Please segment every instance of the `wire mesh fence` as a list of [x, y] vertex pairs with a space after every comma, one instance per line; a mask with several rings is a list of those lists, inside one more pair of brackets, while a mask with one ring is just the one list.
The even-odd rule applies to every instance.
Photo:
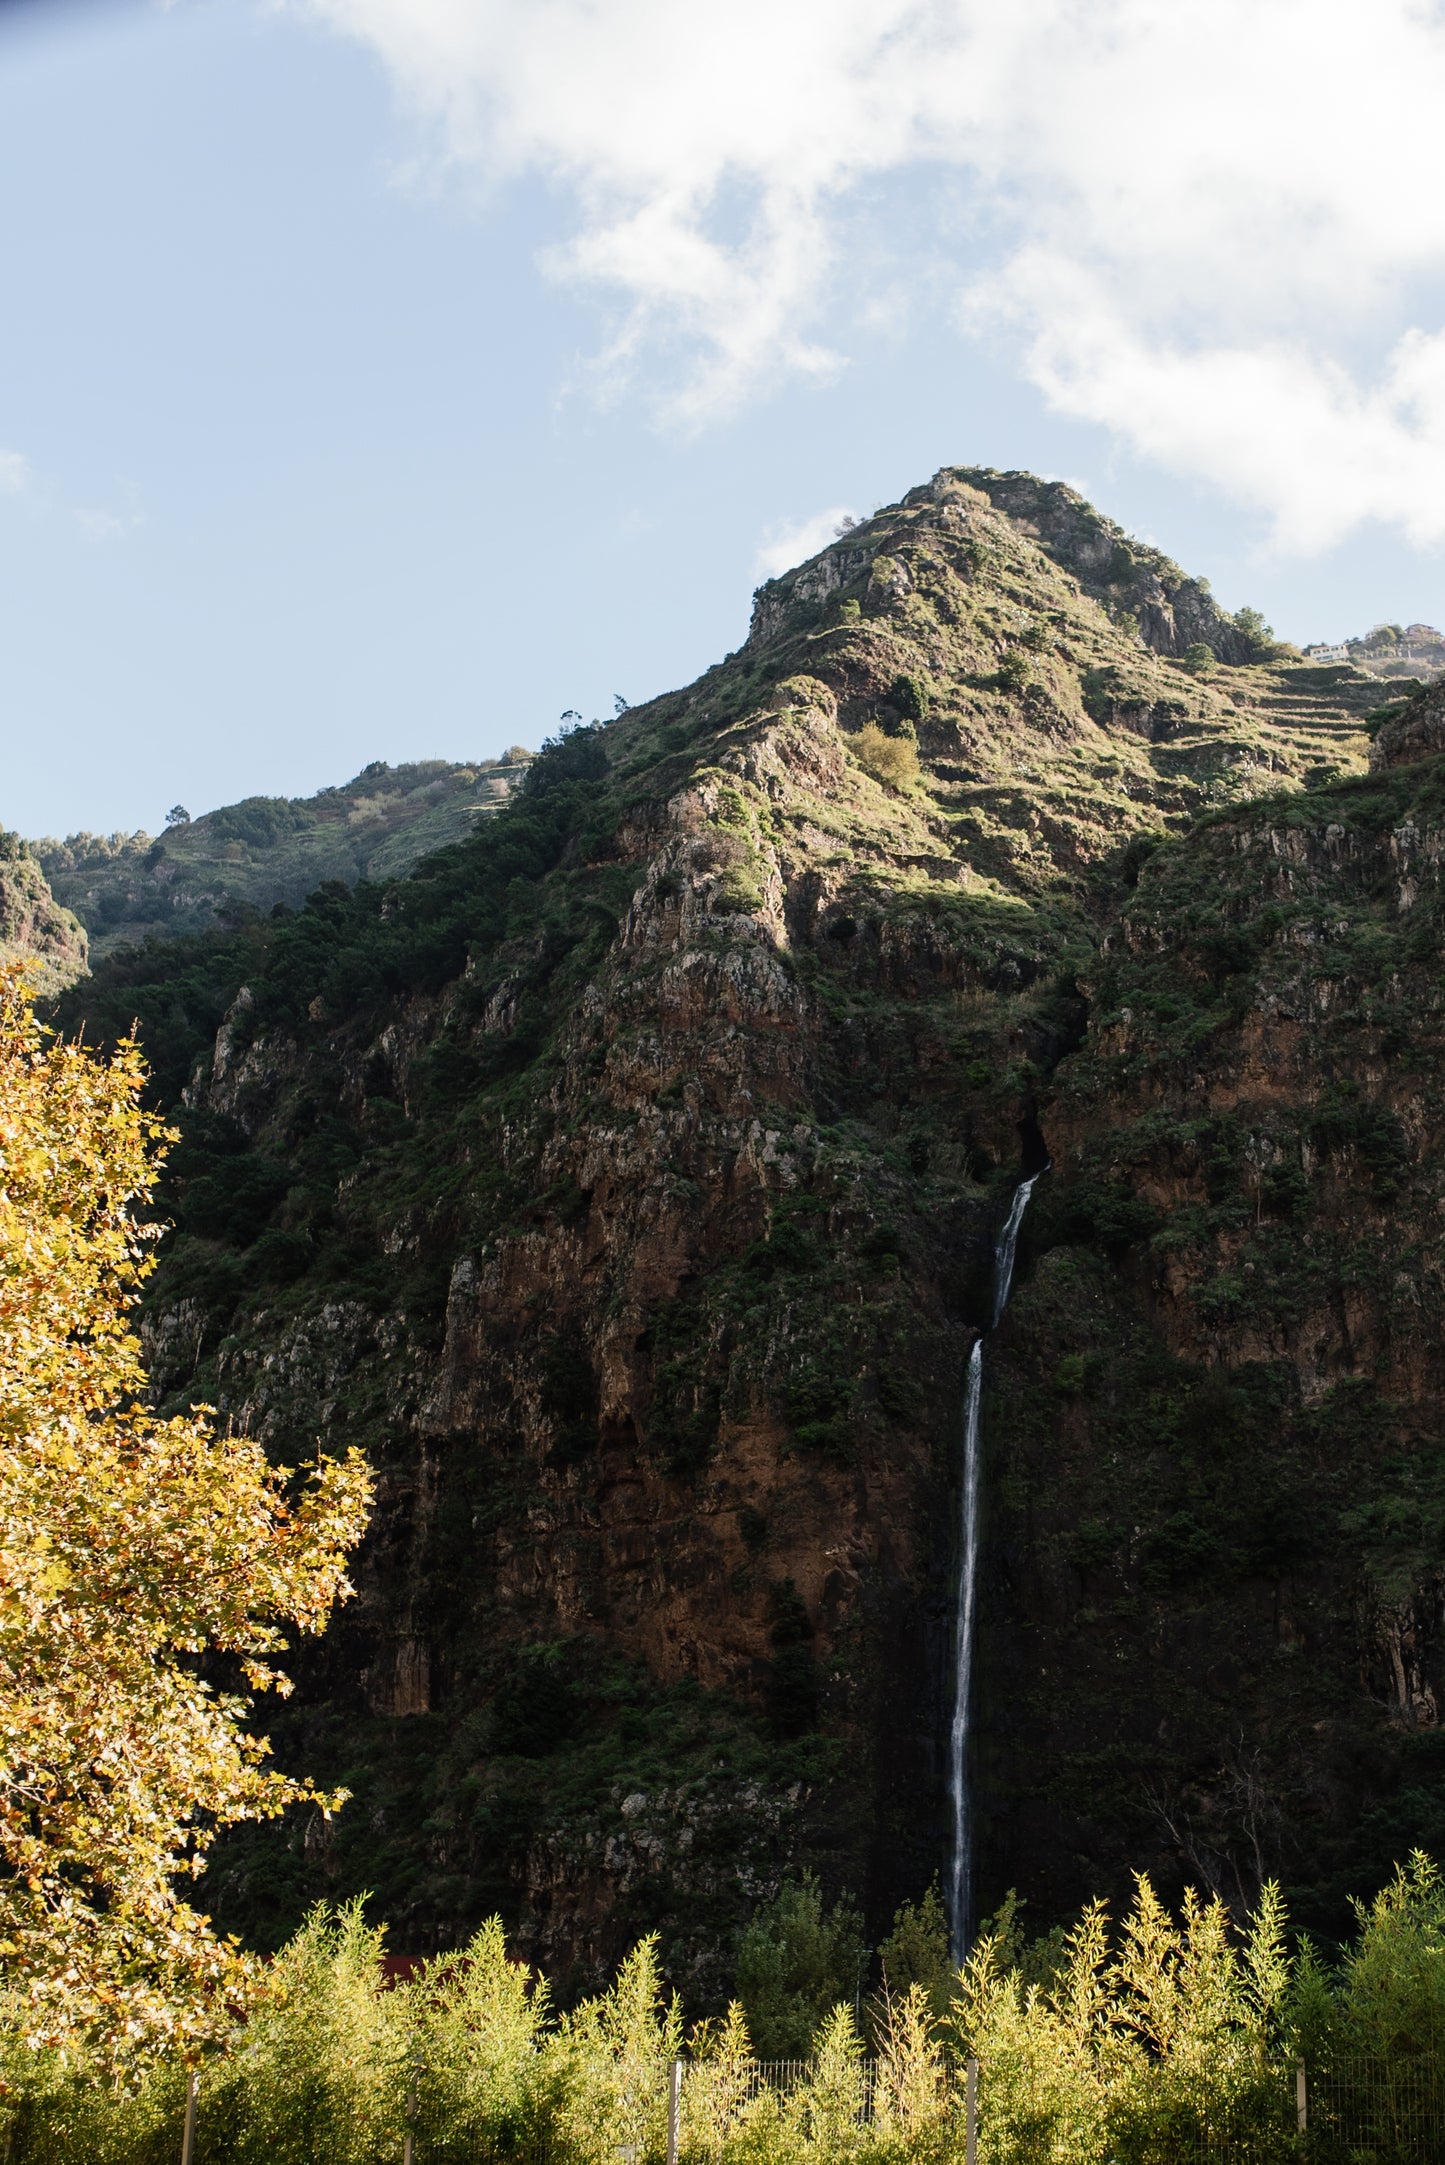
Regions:
[[[742, 2097], [749, 2102], [770, 2092], [780, 2099], [786, 2099], [810, 2083], [814, 2072], [813, 2063], [807, 2059], [748, 2063], [742, 2073]], [[864, 2124], [873, 2124], [879, 2073], [877, 2060], [865, 2059], [857, 2064], [857, 2081], [860, 2100], [859, 2119]], [[685, 2068], [681, 2096], [684, 2107], [693, 2070]]]
[[[1036, 2156], [1060, 2165], [1106, 2155], [1138, 2165], [1445, 2165], [1445, 2055], [1421, 2053], [1337, 2059], [1301, 2070], [1281, 2067], [1225, 2100], [1203, 2083], [1197, 2095], [1168, 2083], [1139, 2097], [1138, 2125], [1075, 2150], [1059, 2129], [1036, 2128], [1036, 2148], [986, 2062], [952, 2070], [941, 2117], [919, 2151], [897, 2141], [887, 2067], [872, 2059], [856, 2063], [847, 2082], [846, 2113], [858, 2130], [837, 2153], [873, 2155], [865, 2129], [883, 2146], [875, 2155], [940, 2165], [1034, 2165]], [[508, 2117], [485, 2098], [470, 2107], [451, 2090], [432, 2090], [423, 2070], [363, 2134], [345, 2135], [318, 2097], [314, 2114], [290, 2098], [263, 2146], [270, 2165], [570, 2165], [599, 2153], [580, 2126], [541, 2112]], [[762, 2099], [809, 2114], [820, 2071], [812, 2061], [735, 2063], [721, 2096], [705, 2062], [658, 2066], [623, 2118], [636, 2122], [635, 2140], [614, 2119], [605, 2154], [618, 2165], [683, 2165], [726, 2153], [718, 2138], [725, 2122], [737, 2127]], [[99, 2158], [131, 2165], [231, 2165], [258, 2155], [253, 2099], [244, 2136], [230, 2119], [242, 2100], [207, 2094], [204, 2081], [188, 2127], [180, 2098], [118, 2142], [112, 2129], [82, 2112], [73, 2128], [13, 2111], [0, 2138], [0, 2165], [94, 2165]], [[815, 2128], [805, 2154], [825, 2161]]]
[[[812, 2063], [807, 2060], [784, 2060], [769, 2062], [754, 2061], [747, 2064], [744, 2073], [749, 2098], [758, 2097], [769, 2089], [781, 2096], [789, 2095], [809, 2079]], [[863, 2070], [870, 2087], [875, 2064], [864, 2061]]]
[[[420, 2102], [412, 2110], [401, 2147], [401, 2165], [570, 2165], [574, 2146], [560, 2139], [556, 2130], [544, 2124], [497, 2125], [495, 2117], [479, 2109], [474, 2115]], [[634, 2165], [643, 2165], [639, 2154]]]
[[[1223, 2106], [1216, 2099], [1193, 2108], [1186, 2096], [1170, 2107], [1156, 2100], [1150, 2115], [1149, 2156], [1173, 2165], [1301, 2165], [1445, 2165], [1445, 2058], [1422, 2054], [1338, 2059], [1328, 2064], [1282, 2070]], [[986, 2083], [979, 2119], [984, 2151], [988, 2150], [989, 2121]]]
[[1304, 2137], [1299, 2131], [1294, 2079], [1277, 2075], [1230, 2104], [1213, 2104], [1193, 2109], [1186, 2103], [1149, 2114], [1148, 2157], [1191, 2165], [1285, 2165], [1285, 2161], [1305, 2158]]
[[[471, 2117], [447, 2100], [429, 2098], [424, 2089], [410, 2101], [401, 2165], [570, 2165], [576, 2153], [576, 2141], [549, 2125], [520, 2123], [502, 2129], [483, 2105]], [[698, 2120], [707, 2109], [714, 2116], [719, 2102], [714, 2094], [703, 2104], [710, 2070], [678, 2061], [668, 2083], [652, 2140], [617, 2144], [617, 2165], [660, 2165], [690, 2151]], [[732, 2073], [725, 2107], [741, 2116], [749, 2106], [770, 2095], [783, 2103], [810, 2087], [816, 2070], [809, 2060], [745, 2062]], [[858, 2124], [871, 2127], [875, 2119], [880, 2072], [876, 2061], [864, 2060], [857, 2065], [853, 2093]], [[189, 2165], [212, 2165], [199, 2147]]]
[[1308, 2155], [1322, 2165], [1445, 2165], [1445, 2057], [1397, 2054], [1340, 2060], [1308, 2070]]
[[[430, 2098], [423, 2089], [410, 2103], [401, 2165], [571, 2165], [576, 2143], [551, 2125], [521, 2122], [499, 2129], [493, 2115], [482, 2105], [470, 2116], [447, 2100]], [[665, 2120], [660, 2110], [654, 2140], [617, 2145], [617, 2165], [655, 2165], [665, 2140], [669, 2157], [688, 2147], [688, 2137], [704, 2102], [700, 2093], [708, 2078], [706, 2069], [679, 2062], [667, 2088]], [[815, 2069], [809, 2060], [743, 2063], [728, 2085], [729, 2103], [739, 2114], [768, 2094], [783, 2102], [809, 2086]], [[877, 2062], [863, 2061], [857, 2069], [858, 2121], [865, 2126], [873, 2124], [878, 2078]], [[211, 2165], [199, 2150], [190, 2165]]]
[[[1222, 2104], [1216, 2096], [1193, 2104], [1186, 2093], [1169, 2106], [1156, 2097], [1151, 2103], [1150, 2153], [1172, 2165], [1314, 2165], [1445, 2165], [1445, 2056], [1419, 2054], [1341, 2059], [1309, 2070], [1301, 2064], [1281, 2069]], [[980, 2157], [994, 2153], [989, 2071], [985, 2065], [975, 2079], [975, 2100], [971, 2116], [964, 2082], [957, 2082], [946, 2121], [945, 2155], [962, 2163], [968, 2147], [970, 2117]], [[814, 2072], [809, 2061], [753, 2062], [744, 2072], [743, 2095], [749, 2101], [770, 2090], [782, 2100], [808, 2085]], [[864, 2061], [858, 2069], [860, 2122], [871, 2125], [877, 2117], [880, 2069], [876, 2061]], [[681, 2092], [684, 2144], [688, 2090], [685, 2080]]]

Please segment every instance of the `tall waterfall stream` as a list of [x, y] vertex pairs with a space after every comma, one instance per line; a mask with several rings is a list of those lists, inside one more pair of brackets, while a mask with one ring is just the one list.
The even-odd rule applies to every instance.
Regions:
[[[976, 1600], [980, 1473], [980, 1410], [983, 1374], [983, 1336], [979, 1336], [970, 1355], [964, 1401], [964, 1450], [955, 1624], [954, 1704], [950, 1732], [949, 1771], [953, 1839], [949, 1875], [949, 1914], [953, 1959], [960, 1965], [966, 1957], [971, 1933], [973, 1838], [968, 1758]], [[1009, 1300], [1019, 1230], [1039, 1173], [1024, 1179], [1013, 1195], [1010, 1211], [995, 1246], [993, 1299], [990, 1330], [998, 1325]]]

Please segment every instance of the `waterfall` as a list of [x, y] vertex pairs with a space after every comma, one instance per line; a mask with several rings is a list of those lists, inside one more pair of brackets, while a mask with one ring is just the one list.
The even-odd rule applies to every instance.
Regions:
[[1006, 1308], [1011, 1288], [1019, 1230], [1033, 1189], [1039, 1176], [1035, 1174], [1021, 1183], [1014, 1195], [1008, 1217], [995, 1248], [994, 1298], [992, 1311], [991, 1326], [996, 1328]]
[[[949, 1913], [953, 1958], [960, 1965], [966, 1957], [971, 1930], [972, 1820], [968, 1773], [968, 1754], [976, 1596], [981, 1455], [979, 1431], [983, 1373], [983, 1341], [980, 1335], [970, 1354], [964, 1401], [964, 1445], [958, 1573], [955, 1618], [955, 1680], [953, 1713], [950, 1730], [949, 1773], [953, 1837], [949, 1876]], [[1019, 1184], [995, 1247], [993, 1299], [990, 1328], [996, 1327], [1006, 1307], [1011, 1287], [1019, 1230], [1037, 1177], [1037, 1173]]]
[[982, 1337], [975, 1342], [970, 1357], [966, 1384], [960, 1539], [955, 1624], [955, 1693], [950, 1735], [949, 1773], [953, 1823], [949, 1886], [949, 1915], [954, 1962], [961, 1964], [967, 1951], [972, 1842], [970, 1804], [967, 1779], [967, 1755], [976, 1583], [979, 1474], [979, 1419], [982, 1379]]

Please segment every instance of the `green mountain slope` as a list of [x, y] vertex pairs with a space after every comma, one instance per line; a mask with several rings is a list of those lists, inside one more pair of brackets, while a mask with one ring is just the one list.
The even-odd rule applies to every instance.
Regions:
[[34, 982], [43, 993], [57, 992], [86, 972], [87, 944], [85, 929], [75, 916], [55, 902], [41, 866], [23, 839], [0, 831], [0, 960], [29, 962], [35, 969]]
[[163, 836], [83, 833], [31, 843], [57, 901], [85, 924], [93, 958], [150, 937], [200, 932], [247, 911], [267, 912], [279, 902], [295, 908], [323, 882], [393, 879], [425, 855], [466, 835], [478, 818], [496, 810], [524, 769], [528, 755], [518, 747], [504, 758], [462, 765], [436, 760], [392, 766], [374, 761], [349, 783], [305, 799], [255, 797], [167, 827]]
[[[1430, 720], [1359, 675], [1231, 649], [1204, 590], [1079, 554], [1111, 528], [1059, 485], [950, 468], [760, 594], [747, 644], [691, 687], [546, 746], [500, 814], [400, 879], [316, 894], [296, 913], [114, 956], [61, 1009], [102, 1037], [139, 1015], [160, 1098], [181, 1129], [146, 1329], [162, 1402], [205, 1398], [294, 1458], [323, 1438], [364, 1443], [382, 1478], [355, 1604], [298, 1664], [298, 1695], [266, 1721], [279, 1751], [355, 1791], [337, 1820], [237, 1834], [217, 1853], [210, 1896], [228, 1924], [274, 1939], [314, 1896], [370, 1887], [404, 1951], [452, 1943], [492, 1906], [551, 1971], [584, 1982], [639, 1928], [659, 1927], [673, 1975], [701, 2000], [725, 1996], [731, 1935], [750, 1904], [803, 1864], [859, 1894], [876, 1926], [940, 1869], [962, 1372], [989, 1311], [991, 1243], [1022, 1170], [1054, 1163], [1025, 1225], [1017, 1297], [986, 1358], [987, 1497], [979, 1675], [982, 1905], [1015, 1883], [1043, 1922], [1146, 1864], [1164, 1883], [1283, 1869], [1326, 1923], [1337, 1882], [1438, 1810], [1432, 1760], [1406, 1749], [1444, 1689], [1429, 1529], [1430, 1313], [1430, 959], [1437, 951]], [[1224, 663], [1203, 677], [1182, 657], [1212, 625]], [[1427, 1076], [1408, 1103], [1397, 1066], [1408, 1055]]]

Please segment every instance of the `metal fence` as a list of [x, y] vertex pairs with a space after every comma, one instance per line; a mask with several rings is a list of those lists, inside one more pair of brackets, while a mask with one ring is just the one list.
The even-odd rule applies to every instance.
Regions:
[[491, 2119], [471, 2125], [452, 2110], [444, 2116], [431, 2114], [424, 2103], [412, 2113], [404, 2137], [401, 2165], [571, 2165], [572, 2145], [559, 2141], [553, 2131], [545, 2125], [498, 2128]]
[[[413, 2097], [408, 2114], [402, 2165], [568, 2165], [573, 2147], [545, 2125], [518, 2125], [502, 2130], [479, 2112], [475, 2126], [456, 2114], [454, 2106], [438, 2107], [424, 2096]], [[811, 2061], [748, 2062], [739, 2072], [737, 2099], [742, 2106], [770, 2092], [782, 2099], [807, 2086], [813, 2072]], [[676, 2165], [687, 2117], [689, 2065], [680, 2060], [673, 2062], [667, 2077], [667, 2153], [669, 2165]], [[877, 2071], [875, 2062], [864, 2061], [859, 2070], [862, 2121], [869, 2123], [873, 2118]], [[618, 2165], [646, 2165], [642, 2150], [626, 2144], [619, 2147]], [[183, 2165], [208, 2165], [199, 2152]]]
[[[1284, 2069], [1227, 2104], [1151, 2099], [1139, 2162], [1146, 2165], [1445, 2165], [1445, 2055], [1420, 2054], [1337, 2059], [1307, 2068]], [[451, 2101], [428, 2096], [425, 2081], [398, 2104], [396, 2122], [360, 2159], [346, 2147], [345, 2165], [572, 2165], [576, 2143], [542, 2116], [505, 2125], [480, 2105], [473, 2121]], [[979, 2155], [1023, 2159], [1029, 2148], [991, 2119], [988, 2068], [971, 2061], [956, 2080], [936, 2156], [948, 2165], [975, 2165]], [[687, 2165], [690, 2089], [705, 2073], [679, 2060], [662, 2071], [646, 2117], [652, 2131], [646, 2144], [619, 2148], [618, 2165], [662, 2165], [665, 2128], [667, 2165]], [[194, 2094], [182, 2128], [180, 2113], [125, 2149], [128, 2165], [226, 2165], [234, 2146], [214, 2109], [196, 2114]], [[29, 2128], [23, 2110], [0, 2138], [0, 2165], [91, 2165], [85, 2148]], [[735, 2071], [729, 2095], [737, 2107], [771, 2093], [782, 2102], [808, 2086], [817, 2072], [808, 2061], [750, 2062]], [[884, 2103], [878, 2062], [860, 2062], [852, 2101], [860, 2124], [872, 2124]], [[344, 2165], [329, 2140], [280, 2142], [276, 2165], [303, 2157], [317, 2165]], [[1136, 2153], [1126, 2137], [1119, 2155]]]
[[[1157, 2122], [1152, 2141], [1176, 2165], [1390, 2165], [1445, 2165], [1445, 2056], [1418, 2054], [1338, 2060], [1308, 2069], [1303, 2064], [1281, 2071], [1272, 2081], [1241, 2097], [1232, 2107], [1206, 2107], [1194, 2114], [1182, 2105], [1171, 2133]], [[980, 2132], [987, 2138], [989, 2113], [987, 2070], [972, 2062], [960, 2087], [947, 2146], [949, 2158], [972, 2165]], [[770, 2089], [783, 2098], [807, 2084], [813, 2071], [810, 2061], [755, 2063], [747, 2070], [745, 2094], [751, 2099]], [[876, 2061], [864, 2061], [859, 2068], [862, 2122], [874, 2119], [879, 2071]], [[682, 2114], [686, 2109], [686, 2081], [680, 2088]], [[432, 2165], [419, 2156], [415, 2165]]]
[[[744, 2072], [743, 2096], [750, 2101], [770, 2091], [782, 2099], [809, 2084], [813, 2071], [813, 2063], [804, 2059], [769, 2062], [749, 2062]], [[871, 2124], [874, 2114], [878, 2075], [878, 2066], [876, 2060], [866, 2059], [859, 2063], [857, 2070], [861, 2100], [860, 2117], [864, 2124]], [[684, 2068], [680, 2099], [681, 2108], [685, 2111], [688, 2071], [686, 2063], [677, 2063]]]
[[[1181, 2105], [1172, 2129], [1162, 2111], [1151, 2129], [1150, 2154], [1176, 2165], [1302, 2165], [1445, 2165], [1445, 2058], [1420, 2054], [1347, 2059], [1286, 2071], [1241, 2099], [1233, 2110], [1204, 2107], [1196, 2115]], [[987, 2086], [981, 2114], [987, 2130]]]
[[1335, 2061], [1307, 2071], [1307, 2155], [1321, 2165], [1445, 2165], [1445, 2060], [1433, 2055], [1396, 2055]]

